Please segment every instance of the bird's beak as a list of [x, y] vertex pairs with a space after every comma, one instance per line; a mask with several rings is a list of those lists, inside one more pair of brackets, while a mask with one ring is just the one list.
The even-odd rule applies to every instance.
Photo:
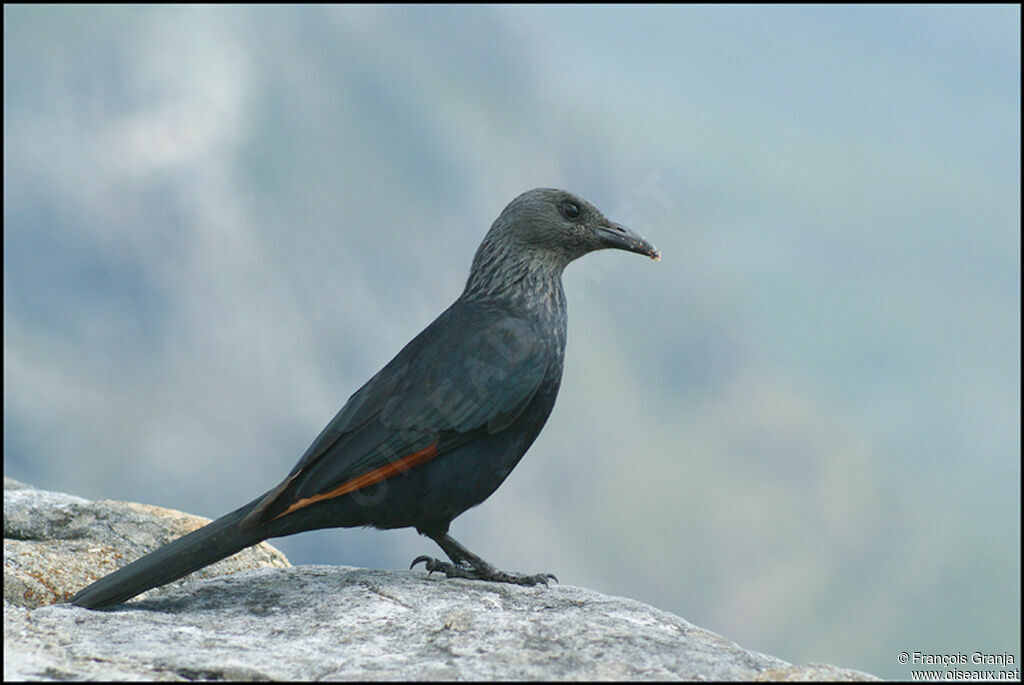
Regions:
[[612, 222], [607, 225], [594, 226], [593, 230], [604, 247], [630, 251], [645, 255], [655, 260], [660, 260], [660, 251], [646, 239], [622, 225]]

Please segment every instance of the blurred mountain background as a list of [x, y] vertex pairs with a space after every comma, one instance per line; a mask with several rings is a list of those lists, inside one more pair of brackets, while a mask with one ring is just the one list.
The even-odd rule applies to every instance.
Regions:
[[[547, 428], [501, 490], [452, 526], [455, 537], [501, 568], [556, 573], [563, 582], [649, 602], [755, 649], [795, 662], [828, 662], [893, 678], [908, 676], [897, 652], [1020, 652], [1020, 6], [387, 6], [62, 7], [4, 5], [4, 471], [12, 478], [90, 498], [140, 500], [216, 518], [276, 484], [349, 396], [460, 293], [477, 243], [508, 200], [534, 186], [576, 191], [662, 248], [660, 264], [626, 253], [596, 253], [568, 268], [569, 339], [562, 393]], [[403, 568], [434, 544], [410, 531], [334, 530], [276, 540], [294, 563]]]

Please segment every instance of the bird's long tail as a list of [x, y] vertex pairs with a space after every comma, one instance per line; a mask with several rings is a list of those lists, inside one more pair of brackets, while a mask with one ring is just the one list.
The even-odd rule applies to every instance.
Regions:
[[98, 609], [122, 602], [149, 589], [168, 583], [274, 535], [265, 525], [242, 529], [238, 524], [252, 509], [259, 500], [256, 500], [164, 546], [87, 586], [72, 597], [69, 602], [89, 609]]

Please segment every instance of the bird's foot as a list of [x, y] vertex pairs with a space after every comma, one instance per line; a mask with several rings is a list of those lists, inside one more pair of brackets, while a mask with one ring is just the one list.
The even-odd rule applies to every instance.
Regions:
[[472, 564], [467, 562], [458, 564], [439, 560], [422, 554], [414, 560], [410, 568], [421, 562], [425, 563], [425, 568], [429, 573], [442, 572], [449, 578], [458, 578], [509, 583], [527, 586], [542, 584], [546, 585], [552, 580], [558, 582], [556, 577], [552, 574], [536, 574], [530, 575], [503, 571], [485, 562]]

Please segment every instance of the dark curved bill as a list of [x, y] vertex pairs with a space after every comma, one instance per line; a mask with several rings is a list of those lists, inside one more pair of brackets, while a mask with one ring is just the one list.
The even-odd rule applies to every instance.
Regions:
[[625, 250], [645, 255], [655, 260], [660, 260], [660, 251], [652, 244], [643, 237], [622, 225], [615, 223], [605, 226], [595, 226], [594, 230], [604, 245], [609, 248]]

